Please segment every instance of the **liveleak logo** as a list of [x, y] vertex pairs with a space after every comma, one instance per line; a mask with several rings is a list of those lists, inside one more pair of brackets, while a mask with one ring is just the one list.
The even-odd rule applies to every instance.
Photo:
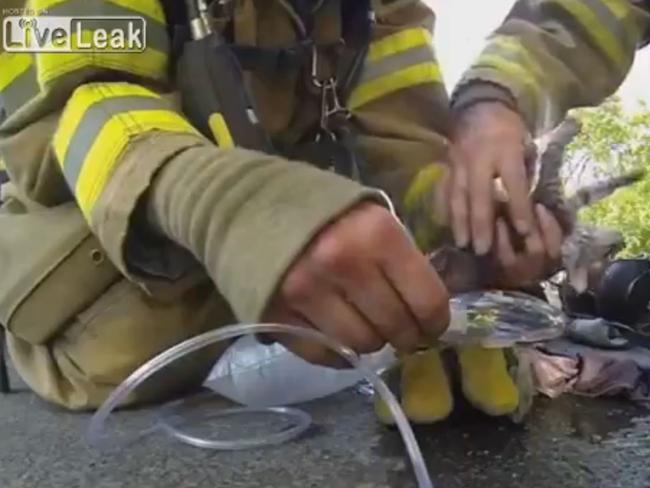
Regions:
[[7, 52], [84, 52], [106, 53], [143, 52], [146, 47], [146, 20], [141, 17], [111, 16], [102, 17], [92, 16], [68, 17], [43, 15], [30, 17], [24, 16], [10, 16], [3, 19], [3, 49]]

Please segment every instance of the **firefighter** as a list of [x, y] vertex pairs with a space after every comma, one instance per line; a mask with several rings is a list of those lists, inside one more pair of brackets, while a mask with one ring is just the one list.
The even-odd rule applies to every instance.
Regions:
[[[325, 1], [215, 2], [210, 13], [213, 24], [237, 51], [246, 70], [245, 84], [257, 102], [257, 115], [278, 150], [274, 155], [231, 146], [227, 120], [218, 118], [219, 145], [209, 141], [183, 113], [176, 84], [175, 53], [169, 36], [187, 23], [178, 2], [152, 0], [79, 2], [35, 0], [28, 5], [44, 15], [127, 15], [145, 17], [147, 42], [143, 53], [0, 53], [0, 97], [4, 119], [0, 128], [0, 153], [11, 182], [4, 186], [0, 225], [13, 231], [0, 235], [3, 269], [0, 279], [0, 319], [6, 327], [10, 354], [20, 375], [40, 397], [71, 409], [95, 408], [135, 368], [159, 352], [193, 335], [233, 322], [276, 321], [320, 329], [361, 353], [376, 351], [388, 342], [405, 354], [436, 338], [448, 326], [448, 293], [422, 253], [440, 243], [446, 223], [449, 140], [453, 133], [452, 114], [431, 44], [434, 15], [421, 1]], [[134, 395], [132, 402], [162, 399], [202, 380], [222, 346], [191, 358]], [[511, 388], [504, 366], [479, 352], [466, 368], [470, 391], [486, 361], [494, 363], [494, 383]], [[299, 341], [277, 338], [309, 361], [327, 363], [333, 360], [325, 350]], [[493, 100], [468, 89], [456, 106], [461, 115], [475, 113]], [[540, 219], [540, 241], [558, 242], [556, 221]], [[477, 390], [477, 405], [493, 412], [494, 392]], [[330, 143], [339, 174], [334, 173], [319, 157]], [[391, 214], [390, 201], [415, 236], [416, 246]], [[436, 408], [428, 412], [410, 411], [413, 419], [435, 420], [444, 417]], [[511, 101], [506, 92], [491, 86], [500, 100]], [[547, 245], [542, 253], [545, 261], [556, 252]], [[353, 136], [342, 145], [339, 131]], [[444, 380], [430, 390], [444, 392]], [[519, 258], [530, 261], [529, 248]]]

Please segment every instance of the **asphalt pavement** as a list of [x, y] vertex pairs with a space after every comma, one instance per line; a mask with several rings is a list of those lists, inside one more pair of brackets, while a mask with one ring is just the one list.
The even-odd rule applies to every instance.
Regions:
[[[63, 412], [44, 404], [19, 384], [17, 392], [0, 398], [0, 488], [215, 488], [256, 487], [311, 488], [323, 487], [379, 488], [416, 487], [398, 432], [378, 426], [373, 416], [369, 398], [353, 390], [303, 407], [314, 417], [314, 426], [298, 440], [279, 447], [239, 452], [214, 452], [187, 446], [158, 432], [113, 450], [101, 451], [90, 448], [83, 438], [90, 416]], [[463, 408], [448, 422], [437, 426], [417, 429], [417, 435], [437, 488], [558, 488], [646, 488], [650, 487], [650, 413], [621, 402], [583, 399], [568, 396], [553, 401], [542, 399], [537, 402], [527, 422], [517, 427], [507, 420], [494, 421]], [[135, 433], [152, 422], [151, 411], [123, 412], [116, 419], [116, 431]], [[229, 426], [239, 434], [260, 427], [253, 421]]]

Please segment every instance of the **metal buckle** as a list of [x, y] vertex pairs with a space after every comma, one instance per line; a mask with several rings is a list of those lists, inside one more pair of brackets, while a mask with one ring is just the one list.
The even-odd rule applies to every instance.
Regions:
[[333, 76], [323, 80], [319, 79], [318, 68], [318, 53], [316, 45], [312, 46], [312, 58], [311, 81], [314, 86], [320, 90], [321, 98], [320, 131], [316, 138], [317, 142], [322, 140], [324, 134], [335, 141], [339, 139], [331, 125], [332, 118], [336, 116], [342, 116], [346, 121], [352, 116], [347, 108], [341, 103], [338, 93], [338, 82]]
[[314, 43], [312, 46], [312, 53], [311, 76], [311, 81], [314, 86], [318, 88], [322, 88], [323, 84], [320, 80], [318, 74], [318, 52], [317, 47]]

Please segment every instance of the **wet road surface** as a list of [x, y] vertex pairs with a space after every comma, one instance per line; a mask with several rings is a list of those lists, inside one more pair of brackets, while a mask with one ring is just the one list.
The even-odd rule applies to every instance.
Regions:
[[[220, 453], [185, 446], [160, 434], [151, 435], [117, 451], [102, 453], [89, 448], [82, 438], [90, 417], [59, 411], [43, 404], [22, 387], [19, 392], [0, 398], [0, 488], [106, 488], [301, 487], [399, 488], [416, 486], [398, 433], [381, 427], [375, 422], [368, 398], [352, 391], [305, 407], [313, 416], [315, 424], [300, 440], [280, 447], [253, 451]], [[619, 402], [565, 397], [560, 399], [538, 401], [526, 424], [516, 427], [508, 421], [495, 421], [463, 409], [444, 425], [417, 429], [417, 434], [437, 488], [518, 488], [595, 487], [650, 488], [650, 413]], [[119, 431], [136, 432], [152, 419], [147, 412], [128, 412], [119, 415]], [[235, 426], [246, 431], [247, 425]]]

